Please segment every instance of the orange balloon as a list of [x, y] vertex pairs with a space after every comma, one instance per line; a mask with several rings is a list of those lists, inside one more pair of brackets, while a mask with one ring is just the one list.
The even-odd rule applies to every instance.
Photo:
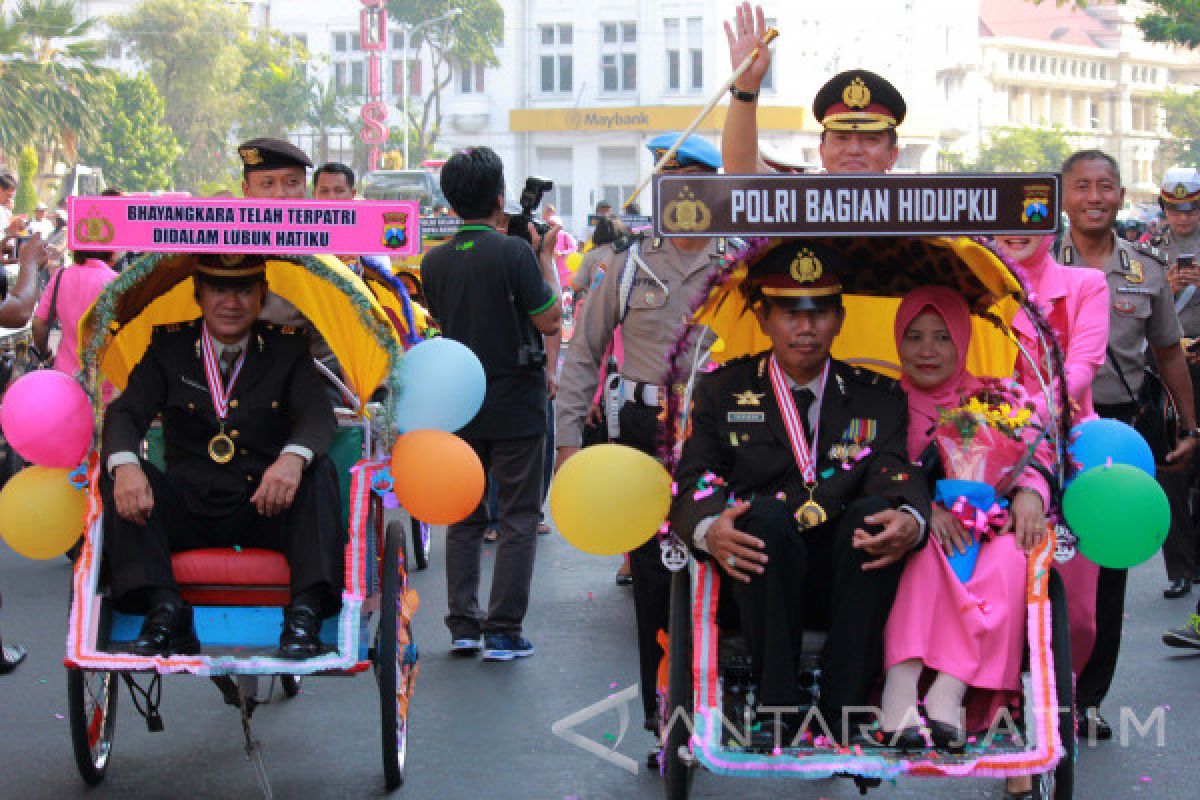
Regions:
[[436, 430], [423, 429], [408, 432], [398, 439], [392, 451], [391, 468], [394, 483], [393, 490], [400, 504], [415, 518], [432, 524], [445, 525], [460, 522], [474, 511], [482, 499], [485, 487], [485, 474], [480, 460], [470, 445], [454, 434]]

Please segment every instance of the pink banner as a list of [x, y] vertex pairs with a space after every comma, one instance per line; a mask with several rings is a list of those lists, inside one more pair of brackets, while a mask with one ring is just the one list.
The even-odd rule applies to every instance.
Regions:
[[79, 196], [68, 199], [68, 245], [71, 250], [109, 251], [272, 254], [283, 255], [331, 254], [361, 255], [370, 254], [405, 256], [420, 253], [419, 203], [415, 201], [357, 201], [273, 200], [132, 196], [113, 197]]

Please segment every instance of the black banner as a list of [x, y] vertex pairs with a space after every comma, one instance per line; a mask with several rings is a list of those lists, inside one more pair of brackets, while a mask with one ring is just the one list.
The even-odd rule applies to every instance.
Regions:
[[885, 236], [910, 235], [1053, 234], [1058, 229], [1060, 209], [1060, 180], [1057, 174], [1036, 174], [796, 175], [655, 175], [655, 230], [659, 235], [686, 237], [731, 236]]
[[422, 216], [420, 220], [421, 234], [422, 238], [439, 239], [449, 238], [454, 235], [462, 224], [462, 220], [455, 216]]

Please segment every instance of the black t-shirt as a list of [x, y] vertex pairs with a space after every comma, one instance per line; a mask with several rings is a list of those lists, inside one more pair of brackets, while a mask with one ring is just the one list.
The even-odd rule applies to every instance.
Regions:
[[542, 343], [530, 317], [547, 309], [557, 300], [543, 278], [536, 256], [528, 243], [484, 226], [463, 226], [455, 236], [428, 252], [421, 264], [422, 282], [430, 311], [445, 336], [467, 345], [481, 361], [487, 377], [486, 397], [479, 414], [461, 432], [464, 436], [491, 439], [525, 438], [546, 432], [546, 373], [543, 365], [517, 363], [522, 342]]

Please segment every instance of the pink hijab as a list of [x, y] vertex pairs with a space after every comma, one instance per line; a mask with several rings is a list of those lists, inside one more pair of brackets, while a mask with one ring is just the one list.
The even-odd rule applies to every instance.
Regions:
[[1019, 262], [1024, 272], [1033, 284], [1030, 288], [1036, 295], [1040, 290], [1044, 275], [1049, 271], [1062, 268], [1050, 253], [1054, 242], [1054, 237], [1047, 235], [1041, 237], [1041, 241], [1036, 251], [1026, 259]]
[[898, 348], [909, 325], [926, 310], [932, 310], [942, 316], [957, 351], [957, 368], [944, 383], [932, 389], [921, 389], [911, 384], [906, 377], [902, 377], [901, 383], [908, 397], [909, 417], [908, 449], [910, 458], [917, 459], [931, 440], [931, 430], [938, 418], [938, 410], [956, 405], [963, 395], [974, 391], [982, 384], [967, 371], [966, 363], [971, 337], [971, 321], [969, 308], [964, 298], [955, 290], [939, 286], [928, 286], [915, 289], [905, 295], [896, 313], [894, 325], [895, 340]]

